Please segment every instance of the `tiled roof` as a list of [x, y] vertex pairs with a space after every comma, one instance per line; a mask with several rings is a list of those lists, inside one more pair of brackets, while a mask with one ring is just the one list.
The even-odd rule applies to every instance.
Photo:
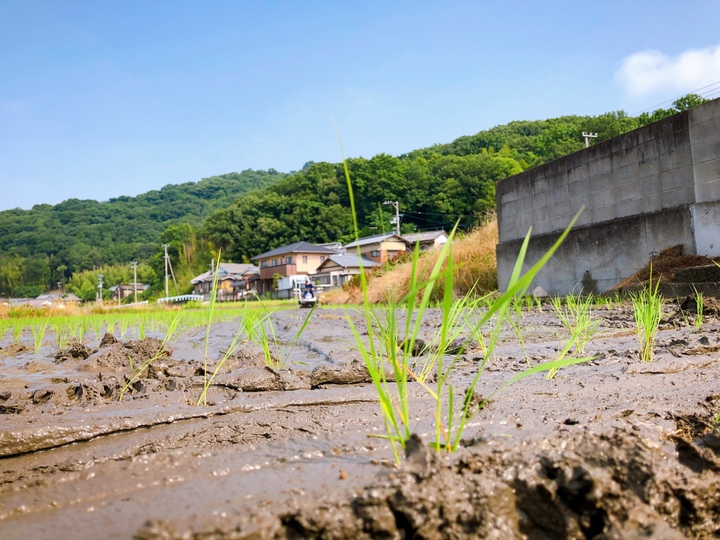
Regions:
[[437, 231], [430, 231], [417, 233], [405, 234], [403, 236], [404, 239], [410, 243], [423, 242], [433, 241], [437, 238], [443, 235], [447, 237], [447, 233], [442, 230]]
[[383, 242], [394, 237], [401, 241], [405, 241], [403, 237], [399, 236], [394, 233], [385, 234], [377, 235], [361, 238], [348, 244], [344, 246], [346, 249], [361, 246], [377, 243]]
[[[219, 279], [240, 279], [242, 276], [259, 272], [257, 266], [251, 264], [239, 263], [220, 263], [218, 266], [220, 273]], [[213, 272], [209, 271], [193, 278], [190, 282], [193, 284], [214, 280]]]
[[360, 268], [360, 261], [362, 261], [362, 267], [367, 268], [377, 266], [381, 264], [363, 257], [359, 257], [356, 255], [332, 255], [318, 267], [318, 271], [330, 261], [344, 268]]
[[336, 253], [333, 250], [307, 242], [301, 241], [289, 245], [283, 246], [250, 258], [253, 260], [257, 260], [292, 253], [307, 253], [330, 254]]

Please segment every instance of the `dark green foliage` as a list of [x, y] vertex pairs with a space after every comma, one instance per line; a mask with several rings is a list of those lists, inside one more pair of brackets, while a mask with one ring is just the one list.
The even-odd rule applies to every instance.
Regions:
[[17, 288], [28, 285], [39, 286], [43, 291], [68, 279], [76, 272], [103, 265], [147, 260], [157, 252], [160, 235], [170, 226], [181, 224], [198, 226], [214, 211], [231, 205], [235, 199], [252, 190], [261, 189], [287, 176], [275, 171], [246, 171], [203, 179], [199, 182], [165, 186], [160, 191], [151, 191], [136, 197], [118, 197], [105, 202], [89, 200], [69, 199], [55, 206], [44, 204], [35, 206], [30, 210], [12, 209], [0, 213], [0, 295], [18, 295]]
[[701, 104], [709, 100], [707, 100], [695, 94], [689, 94], [674, 101], [672, 107], [668, 109], [658, 109], [650, 113], [646, 112], [641, 114], [638, 118], [638, 125], [642, 126], [691, 108]]

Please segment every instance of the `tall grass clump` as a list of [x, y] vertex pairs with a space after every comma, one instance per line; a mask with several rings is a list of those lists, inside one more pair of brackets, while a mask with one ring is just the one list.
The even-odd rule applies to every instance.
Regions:
[[[469, 386], [460, 400], [456, 400], [456, 392], [450, 381], [460, 353], [446, 359], [447, 346], [453, 333], [452, 327], [454, 323], [453, 298], [455, 260], [452, 247], [456, 229], [451, 232], [449, 241], [443, 246], [432, 264], [427, 265], [427, 272], [421, 272], [419, 250], [415, 248], [410, 263], [409, 285], [406, 294], [397, 294], [391, 298], [384, 319], [380, 319], [369, 298], [367, 277], [364, 271], [360, 272], [362, 308], [367, 334], [366, 339], [349, 316], [348, 319], [360, 353], [369, 372], [378, 396], [386, 433], [383, 437], [390, 442], [396, 461], [400, 462], [400, 453], [412, 433], [408, 383], [412, 380], [418, 381], [434, 400], [435, 450], [455, 451], [460, 444], [463, 432], [474, 414], [487, 403], [487, 399], [477, 406], [475, 398], [475, 390], [488, 360], [492, 356], [508, 311], [514, 299], [525, 293], [536, 275], [562, 243], [578, 217], [578, 213], [548, 252], [524, 274], [520, 275], [530, 238], [530, 230], [523, 243], [506, 291], [490, 302], [487, 310], [477, 323], [475, 333], [484, 325], [494, 319], [495, 323], [485, 347], [487, 352]], [[433, 361], [436, 378], [434, 387], [420, 379], [411, 360], [418, 334], [435, 289], [441, 292], [441, 322], [438, 348], [440, 352]], [[580, 362], [587, 359], [566, 359], [545, 363], [528, 369], [512, 378], [497, 391], [509, 384], [531, 374]], [[355, 236], [359, 237], [352, 184], [346, 160], [343, 155], [343, 164], [351, 206]], [[398, 310], [404, 310], [405, 339], [398, 343], [397, 334], [399, 325]]]
[[649, 282], [641, 290], [631, 294], [631, 298], [633, 309], [633, 313], [639, 340], [641, 359], [644, 362], [649, 362], [653, 360], [653, 349], [662, 314], [663, 297], [659, 290], [660, 281], [659, 279], [653, 283], [651, 269]]
[[[496, 216], [490, 215], [484, 223], [465, 235], [456, 233], [453, 246], [454, 266], [454, 295], [458, 298], [467, 296], [471, 289], [474, 296], [482, 296], [497, 290], [497, 279], [495, 247], [498, 241]], [[411, 251], [400, 260], [394, 263], [389, 270], [384, 268], [368, 270], [366, 282], [368, 298], [372, 304], [386, 302], [386, 291], [394, 291], [398, 299], [408, 294], [413, 263]], [[364, 294], [359, 276], [341, 289], [323, 294], [326, 303], [362, 303]], [[421, 273], [415, 280], [427, 280], [436, 260], [440, 255], [440, 248], [421, 252], [417, 271]], [[441, 286], [436, 286], [432, 295], [433, 302], [439, 302], [443, 295]]]

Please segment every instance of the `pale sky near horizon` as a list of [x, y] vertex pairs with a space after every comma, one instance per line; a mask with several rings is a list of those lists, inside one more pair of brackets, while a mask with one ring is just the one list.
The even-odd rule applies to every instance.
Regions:
[[568, 2], [394, 1], [274, 1], [0, 0], [0, 210], [43, 203], [55, 204], [69, 198], [105, 200], [244, 169], [299, 170], [306, 161], [341, 161], [333, 123], [337, 122], [346, 156], [396, 155], [516, 120], [535, 120], [567, 115], [593, 115], [619, 110], [635, 115], [695, 90], [709, 98], [720, 96], [720, 4], [717, 0]]

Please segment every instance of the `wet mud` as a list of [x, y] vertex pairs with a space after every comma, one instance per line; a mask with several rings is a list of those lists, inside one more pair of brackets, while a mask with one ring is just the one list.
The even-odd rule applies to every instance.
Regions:
[[[454, 454], [436, 454], [431, 448], [435, 403], [418, 382], [409, 384], [414, 435], [399, 468], [386, 441], [377, 398], [347, 322], [348, 314], [362, 333], [364, 319], [354, 311], [320, 308], [296, 345], [290, 342], [307, 313], [285, 310], [274, 314], [280, 340], [273, 353], [278, 365], [266, 367], [262, 349], [244, 341], [211, 378], [238, 329], [238, 322], [214, 323], [205, 356], [205, 329], [190, 329], [165, 346], [162, 334], [93, 336], [57, 348], [49, 335], [36, 354], [30, 336], [0, 340], [0, 538], [539, 538], [717, 538], [720, 534], [720, 399], [720, 323], [715, 302], [709, 302], [700, 329], [695, 328], [693, 305], [667, 305], [651, 363], [641, 363], [630, 307], [595, 310], [602, 323], [585, 350], [596, 359], [563, 369], [550, 381], [538, 372], [500, 391], [464, 430], [462, 448]], [[524, 349], [509, 325], [477, 386], [477, 395], [487, 396], [529, 365], [556, 359], [568, 336], [550, 309], [525, 311], [522, 322]], [[451, 383], [462, 392], [476, 373], [484, 354], [480, 344], [465, 335], [457, 345], [461, 356]], [[419, 337], [431, 345], [438, 321], [436, 314], [424, 323]], [[205, 385], [212, 378], [204, 403], [197, 405]], [[423, 355], [432, 345], [415, 350]]]

